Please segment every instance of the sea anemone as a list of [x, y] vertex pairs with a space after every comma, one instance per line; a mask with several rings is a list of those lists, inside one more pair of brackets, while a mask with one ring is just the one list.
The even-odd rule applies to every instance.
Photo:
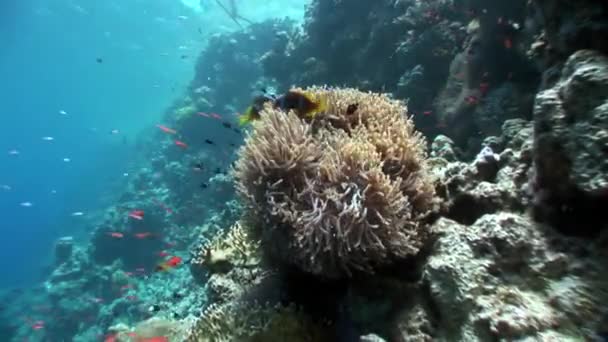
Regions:
[[239, 194], [245, 205], [245, 218], [253, 231], [253, 237], [260, 240], [264, 255], [271, 261], [283, 266], [294, 266], [302, 271], [327, 278], [351, 277], [354, 272], [373, 273], [378, 267], [417, 254], [427, 235], [424, 219], [434, 206], [434, 188], [426, 167], [425, 139], [415, 131], [412, 121], [407, 117], [405, 104], [381, 94], [365, 93], [352, 89], [309, 88], [305, 90], [328, 102], [326, 111], [313, 117], [299, 117], [294, 111], [284, 112], [268, 104], [264, 108], [239, 153], [239, 158], [235, 166], [235, 177]]

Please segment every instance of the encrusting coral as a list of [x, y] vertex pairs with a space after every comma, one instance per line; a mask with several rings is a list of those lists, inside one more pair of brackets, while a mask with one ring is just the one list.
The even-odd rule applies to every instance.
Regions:
[[186, 338], [186, 342], [217, 342], [240, 341], [255, 342], [260, 341], [291, 341], [295, 342], [314, 341], [322, 342], [331, 340], [325, 328], [315, 323], [299, 310], [292, 306], [263, 304], [248, 304], [240, 302], [232, 302], [221, 305], [210, 305], [203, 314], [190, 328]]
[[388, 264], [396, 259], [416, 255], [427, 235], [423, 220], [434, 207], [434, 187], [426, 169], [425, 139], [414, 128], [411, 119], [406, 117], [406, 107], [400, 102], [381, 94], [364, 93], [353, 89], [312, 88], [305, 89], [317, 97], [326, 99], [328, 110], [311, 118], [299, 118], [293, 110], [286, 113], [269, 105], [262, 110], [260, 120], [254, 123], [253, 129], [240, 153], [235, 168], [237, 188], [246, 207], [246, 218], [253, 229], [255, 238], [260, 239], [265, 256], [280, 265], [296, 266], [302, 271], [329, 278], [347, 277], [356, 272], [373, 273], [376, 267]]

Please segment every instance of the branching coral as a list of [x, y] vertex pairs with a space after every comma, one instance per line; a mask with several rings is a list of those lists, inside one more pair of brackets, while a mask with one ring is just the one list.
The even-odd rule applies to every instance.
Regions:
[[253, 132], [247, 139], [235, 168], [237, 188], [246, 206], [247, 218], [255, 228], [254, 233], [261, 241], [264, 252], [272, 260], [299, 267], [303, 271], [330, 278], [349, 276], [356, 271], [372, 273], [376, 267], [417, 253], [426, 236], [422, 218], [433, 208], [434, 188], [425, 168], [425, 139], [414, 130], [412, 120], [405, 118], [406, 108], [399, 102], [379, 94], [364, 93], [351, 89], [333, 89], [309, 88], [308, 92], [327, 99], [328, 110], [312, 119], [298, 117], [293, 111], [285, 113], [268, 106], [262, 111], [262, 119], [254, 124]]

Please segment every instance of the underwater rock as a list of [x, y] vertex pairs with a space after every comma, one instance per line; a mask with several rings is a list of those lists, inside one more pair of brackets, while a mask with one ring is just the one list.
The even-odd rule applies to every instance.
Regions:
[[[182, 322], [159, 317], [153, 317], [145, 321], [138, 323], [133, 330], [138, 338], [139, 339], [151, 339], [155, 337], [166, 337], [170, 341], [183, 341], [187, 327]], [[129, 339], [125, 339], [125, 341], [131, 341], [130, 337]]]
[[572, 234], [593, 235], [608, 225], [608, 216], [602, 214], [608, 203], [608, 58], [599, 52], [588, 50], [581, 50], [570, 56], [561, 73], [561, 77], [554, 87], [543, 91], [537, 94], [534, 112], [534, 155], [535, 177], [533, 181], [535, 215], [539, 219], [554, 223], [564, 231]]
[[72, 236], [67, 236], [58, 239], [55, 245], [55, 264], [58, 265], [63, 263], [71, 257], [73, 249], [74, 244], [74, 240]]
[[535, 0], [528, 3], [528, 16], [526, 20], [526, 28], [538, 37], [535, 55], [544, 60], [545, 77], [544, 88], [549, 87], [559, 80], [560, 70], [563, 64], [574, 52], [584, 49], [591, 49], [605, 54], [608, 53], [608, 8], [604, 2], [591, 0], [582, 0], [575, 3], [567, 0]]
[[534, 98], [534, 92], [528, 89], [524, 90], [517, 87], [512, 82], [506, 82], [487, 93], [483, 100], [483, 105], [477, 107], [473, 113], [474, 123], [484, 136], [493, 135], [499, 135], [501, 131], [501, 127], [506, 120], [521, 118], [530, 119], [532, 115], [532, 111]]
[[430, 156], [433, 158], [442, 158], [449, 162], [454, 162], [458, 160], [455, 150], [455, 144], [452, 139], [444, 135], [438, 135], [433, 141], [431, 145], [431, 149]]
[[[404, 307], [398, 314], [395, 320], [395, 325], [393, 329], [393, 340], [407, 342], [429, 342], [434, 341], [433, 336], [435, 334], [434, 315], [433, 310], [419, 303], [415, 303], [414, 305]], [[416, 293], [418, 298], [425, 298], [429, 295], [427, 293]]]
[[480, 178], [485, 181], [489, 181], [494, 180], [499, 169], [500, 156], [493, 151], [491, 147], [485, 145], [475, 158], [474, 163]]
[[532, 131], [531, 123], [520, 119], [506, 121], [502, 129], [505, 133], [499, 137], [492, 138], [496, 150], [487, 146], [481, 150], [477, 158], [468, 164], [458, 161], [448, 162], [441, 158], [431, 158], [430, 163], [435, 166], [433, 170], [438, 180], [438, 193], [443, 199], [443, 209], [446, 216], [463, 224], [471, 224], [482, 215], [503, 210], [522, 210], [528, 202], [529, 193], [528, 182], [532, 159], [531, 147]]
[[[600, 313], [608, 296], [608, 290], [601, 285], [606, 273], [605, 253], [601, 252], [601, 244], [590, 246], [582, 241], [567, 240], [549, 228], [537, 225], [530, 219], [521, 215], [505, 213], [482, 216], [473, 226], [465, 227], [448, 219], [441, 218], [432, 226], [437, 239], [425, 268], [424, 277], [429, 284], [430, 296], [439, 319], [437, 334], [440, 339], [451, 340], [482, 341], [504, 339], [540, 338], [541, 334], [561, 333], [571, 338], [591, 338], [603, 322]], [[571, 327], [561, 331], [560, 327]]]

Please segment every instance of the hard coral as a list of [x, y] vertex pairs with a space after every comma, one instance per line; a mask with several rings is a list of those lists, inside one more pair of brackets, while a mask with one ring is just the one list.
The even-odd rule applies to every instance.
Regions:
[[241, 341], [246, 342], [269, 341], [291, 341], [295, 342], [314, 341], [322, 342], [331, 340], [328, 335], [325, 327], [314, 322], [295, 307], [291, 306], [260, 304], [249, 304], [234, 302], [222, 305], [210, 305], [203, 314], [191, 327], [186, 339], [187, 342], [207, 342]]
[[434, 205], [434, 188], [426, 170], [425, 139], [414, 128], [403, 104], [384, 95], [360, 92], [353, 89], [333, 89], [309, 88], [310, 93], [327, 99], [328, 110], [312, 119], [299, 117], [292, 111], [286, 113], [268, 106], [261, 112], [262, 119], [254, 124], [253, 132], [247, 139], [235, 168], [237, 188], [246, 206], [246, 215], [254, 228], [254, 236], [260, 239], [265, 255], [281, 265], [294, 266], [303, 271], [329, 278], [351, 276], [354, 271], [373, 273], [376, 267], [388, 264], [395, 259], [416, 255], [427, 235], [422, 220]]
[[225, 273], [235, 267], [253, 267], [259, 263], [258, 256], [258, 242], [253, 240], [248, 237], [240, 222], [237, 222], [227, 230], [217, 235], [210, 241], [200, 246], [193, 257], [191, 263], [191, 267], [197, 268], [204, 268], [213, 273]]

